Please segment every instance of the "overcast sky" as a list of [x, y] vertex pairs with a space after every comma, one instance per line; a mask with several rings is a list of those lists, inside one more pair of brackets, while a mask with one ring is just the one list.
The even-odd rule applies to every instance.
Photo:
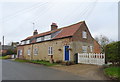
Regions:
[[[16, 41], [19, 42], [27, 37], [32, 35], [34, 29], [37, 29], [39, 33], [45, 32], [50, 30], [50, 26], [52, 22], [58, 23], [57, 24], [59, 28], [73, 24], [81, 21], [85, 21], [93, 37], [100, 35], [104, 35], [111, 39], [115, 41], [118, 40], [118, 0], [110, 0], [105, 2], [100, 0], [93, 0], [90, 2], [89, 3], [90, 0], [85, 1], [81, 0], [65, 0], [67, 1], [61, 0], [63, 1], [59, 0], [42, 0], [38, 2], [36, 0], [31, 2], [23, 2], [25, 1], [19, 2], [9, 2], [5, 0], [6, 1], [1, 2], [0, 5], [0, 41], [2, 41], [2, 37], [4, 34], [5, 38], [5, 43], [7, 44], [12, 41]], [[34, 28], [33, 27], [33, 22], [35, 23]]]

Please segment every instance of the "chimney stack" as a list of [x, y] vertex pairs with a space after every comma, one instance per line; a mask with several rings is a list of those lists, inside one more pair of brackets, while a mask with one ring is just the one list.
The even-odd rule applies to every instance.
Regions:
[[38, 34], [37, 30], [34, 30], [33, 35], [37, 35]]
[[58, 26], [57, 25], [56, 23], [52, 23], [51, 27], [51, 31], [54, 30], [56, 30]]

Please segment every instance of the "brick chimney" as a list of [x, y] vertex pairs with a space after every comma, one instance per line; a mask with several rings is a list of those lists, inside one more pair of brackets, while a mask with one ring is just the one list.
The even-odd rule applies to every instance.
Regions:
[[38, 34], [37, 30], [34, 30], [33, 35], [37, 35]]
[[51, 27], [51, 31], [54, 30], [56, 30], [58, 27], [56, 23], [52, 23]]

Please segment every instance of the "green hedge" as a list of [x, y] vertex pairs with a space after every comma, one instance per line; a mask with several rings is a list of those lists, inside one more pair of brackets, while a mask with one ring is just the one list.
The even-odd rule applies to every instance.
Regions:
[[106, 46], [105, 48], [106, 60], [113, 63], [115, 65], [116, 64], [120, 64], [120, 41], [116, 42], [114, 42], [107, 45]]

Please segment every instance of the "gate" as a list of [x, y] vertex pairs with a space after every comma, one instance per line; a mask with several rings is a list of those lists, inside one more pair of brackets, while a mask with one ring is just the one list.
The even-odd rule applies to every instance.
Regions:
[[80, 53], [82, 54], [78, 53], [78, 63], [89, 64], [101, 65], [105, 64], [105, 54], [101, 54], [89, 53]]

